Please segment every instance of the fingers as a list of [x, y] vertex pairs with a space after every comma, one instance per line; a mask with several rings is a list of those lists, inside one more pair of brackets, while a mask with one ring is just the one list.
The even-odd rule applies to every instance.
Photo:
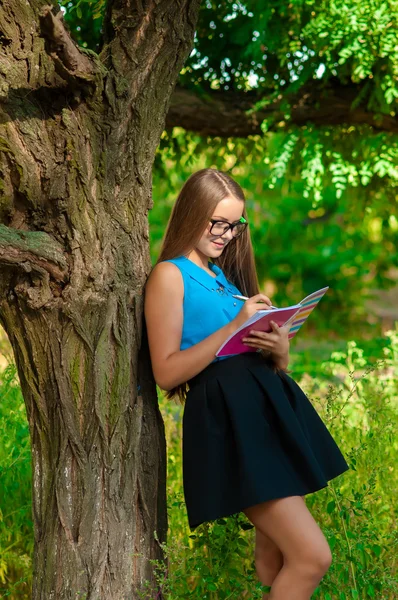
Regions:
[[263, 294], [258, 294], [251, 297], [250, 300], [257, 303], [258, 302], [263, 302], [269, 306], [273, 305], [272, 304], [272, 303], [268, 296], [267, 296]]
[[276, 321], [270, 321], [272, 332], [266, 332], [255, 330], [250, 330], [242, 340], [242, 341], [248, 345], [255, 345], [256, 347], [260, 345], [261, 348], [272, 351], [277, 348], [284, 336], [288, 333], [277, 325]]
[[256, 335], [263, 338], [268, 339], [274, 339], [274, 334], [280, 335], [284, 332], [283, 328], [280, 328], [276, 322], [270, 320], [270, 324], [272, 328], [272, 332], [265, 332], [257, 330], [252, 330], [248, 333], [251, 335]]

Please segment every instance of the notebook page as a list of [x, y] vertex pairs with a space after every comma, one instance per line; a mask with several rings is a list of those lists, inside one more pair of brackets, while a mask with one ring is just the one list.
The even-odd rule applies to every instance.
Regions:
[[329, 288], [328, 286], [309, 295], [300, 302], [300, 309], [287, 323], [290, 327], [288, 337], [290, 340], [296, 334], [308, 317]]
[[246, 327], [255, 323], [265, 315], [272, 313], [281, 312], [292, 309], [296, 308], [300, 308], [301, 304], [296, 304], [298, 305], [293, 305], [289, 307], [274, 309], [261, 309], [254, 314], [243, 324], [238, 328], [235, 331], [230, 337], [231, 337]]

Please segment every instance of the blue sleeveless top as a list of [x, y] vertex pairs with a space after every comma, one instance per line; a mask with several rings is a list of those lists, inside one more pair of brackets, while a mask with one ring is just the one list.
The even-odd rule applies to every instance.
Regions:
[[[198, 343], [231, 321], [240, 311], [243, 306], [243, 301], [233, 298], [232, 294], [242, 295], [239, 289], [234, 286], [225, 276], [221, 268], [209, 261], [207, 266], [216, 274], [215, 278], [184, 255], [161, 262], [172, 262], [180, 269], [183, 279], [184, 287], [183, 310], [183, 325], [180, 351]], [[215, 357], [214, 362], [228, 358], [228, 356]]]

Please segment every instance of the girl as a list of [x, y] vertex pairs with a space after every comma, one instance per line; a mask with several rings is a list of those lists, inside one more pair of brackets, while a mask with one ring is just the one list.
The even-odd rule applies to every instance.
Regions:
[[[230, 176], [221, 171], [209, 168], [196, 171], [184, 184], [171, 213], [158, 260], [147, 281], [145, 293], [145, 316], [153, 375], [158, 386], [167, 392], [167, 399], [177, 396], [184, 405], [183, 420], [183, 485], [189, 525], [191, 531], [204, 522], [243, 512], [255, 527], [255, 566], [262, 585], [271, 586], [269, 600], [308, 600], [330, 566], [332, 558], [328, 542], [305, 505], [304, 496], [327, 486], [327, 482], [349, 468], [336, 443], [304, 392], [286, 372], [289, 359], [288, 330], [275, 324], [271, 333], [254, 332], [246, 338], [248, 353], [217, 358], [215, 354], [221, 344], [248, 318], [272, 300], [260, 293], [242, 189]], [[245, 302], [234, 298], [235, 293], [249, 297]]]

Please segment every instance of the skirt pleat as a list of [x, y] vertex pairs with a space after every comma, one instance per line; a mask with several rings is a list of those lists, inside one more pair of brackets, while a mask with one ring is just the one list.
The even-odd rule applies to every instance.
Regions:
[[251, 506], [268, 500], [296, 495], [305, 495], [327, 487], [327, 482], [350, 468], [330, 433], [310, 401], [298, 384], [284, 372], [276, 373], [259, 353], [245, 353], [212, 363], [190, 381], [183, 416], [183, 485], [189, 525], [192, 530], [202, 523], [235, 514]]

